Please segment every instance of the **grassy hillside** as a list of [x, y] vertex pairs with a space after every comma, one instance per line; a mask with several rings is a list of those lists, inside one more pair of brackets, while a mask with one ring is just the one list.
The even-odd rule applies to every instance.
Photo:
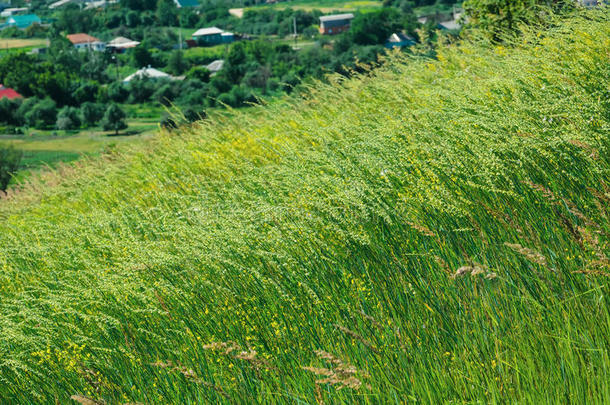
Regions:
[[394, 58], [371, 76], [314, 85], [306, 100], [295, 99], [231, 113], [174, 134], [164, 134], [125, 153], [111, 155], [48, 175], [0, 205], [0, 397], [3, 403], [68, 403], [73, 394], [111, 403], [376, 403], [441, 402], [600, 403], [610, 401], [610, 309], [608, 235], [610, 230], [609, 79], [610, 24], [608, 11], [593, 11], [570, 19], [542, 34], [525, 36], [514, 48], [466, 44], [441, 50], [437, 62]]

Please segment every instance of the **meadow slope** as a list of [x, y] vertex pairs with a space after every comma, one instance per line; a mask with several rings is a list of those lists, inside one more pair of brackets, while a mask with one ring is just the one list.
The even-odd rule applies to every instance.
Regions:
[[610, 27], [608, 10], [582, 12], [539, 34], [529, 34], [510, 47], [466, 43], [440, 49], [437, 61], [393, 56], [371, 75], [312, 85], [308, 96], [227, 114], [137, 146], [49, 174], [0, 203], [0, 398], [2, 403], [69, 403], [73, 394], [108, 403], [365, 403], [442, 402], [599, 403], [610, 401], [610, 263], [608, 245], [610, 226]]

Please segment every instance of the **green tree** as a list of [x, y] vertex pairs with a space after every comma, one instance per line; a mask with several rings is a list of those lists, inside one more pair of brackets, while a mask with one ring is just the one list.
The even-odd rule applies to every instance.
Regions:
[[133, 28], [137, 27], [140, 23], [141, 22], [140, 17], [138, 12], [133, 11], [129, 11], [126, 15], [125, 18], [126, 25], [131, 28]]
[[245, 67], [243, 66], [245, 63], [247, 58], [245, 50], [245, 46], [243, 42], [236, 42], [231, 48], [228, 55], [225, 69], [225, 73], [228, 79], [233, 83], [239, 83], [244, 73]]
[[128, 126], [125, 120], [126, 116], [125, 112], [121, 108], [115, 104], [110, 104], [103, 117], [102, 122], [103, 129], [106, 131], [113, 130], [115, 131], [115, 135], [118, 135], [119, 130], [126, 129]]
[[37, 61], [34, 56], [23, 53], [10, 53], [0, 58], [0, 82], [9, 87], [13, 88], [24, 96], [29, 97], [35, 95], [35, 89], [32, 87], [35, 80]]
[[190, 69], [186, 74], [186, 79], [191, 79], [198, 80], [205, 83], [209, 82], [210, 78], [210, 72], [207, 68], [199, 66], [195, 66]]
[[22, 120], [18, 113], [18, 111], [23, 102], [22, 99], [17, 98], [12, 100], [8, 98], [0, 98], [0, 122], [9, 125], [13, 125], [17, 126], [22, 124]]
[[15, 150], [12, 146], [6, 147], [0, 145], [0, 191], [6, 191], [8, 185], [13, 175], [19, 167], [21, 160], [22, 156], [22, 152]]
[[176, 96], [174, 89], [172, 85], [168, 83], [159, 87], [155, 92], [153, 96], [154, 100], [165, 106], [169, 106]]
[[469, 18], [469, 25], [487, 32], [494, 40], [498, 40], [502, 34], [516, 31], [519, 24], [526, 23], [543, 22], [549, 13], [556, 12], [572, 7], [574, 2], [569, 0], [466, 0], [463, 5], [466, 14]]
[[78, 109], [74, 107], [63, 107], [59, 112], [57, 116], [56, 127], [60, 130], [65, 130], [63, 131], [78, 129], [81, 123], [80, 118], [80, 114]]
[[168, 61], [167, 68], [169, 72], [175, 75], [181, 75], [188, 67], [187, 63], [184, 58], [182, 50], [174, 50], [170, 55]]
[[390, 35], [394, 32], [402, 29], [402, 20], [403, 18], [395, 8], [386, 8], [377, 11], [358, 15], [353, 21], [350, 30], [350, 35], [355, 43], [362, 45], [371, 45], [384, 44]]
[[92, 102], [96, 100], [97, 95], [99, 91], [99, 84], [95, 82], [85, 82], [78, 87], [73, 93], [73, 97], [76, 104], [81, 104], [87, 102]]
[[93, 126], [103, 118], [104, 112], [104, 107], [100, 104], [90, 102], [86, 102], [82, 104], [81, 109], [82, 122], [89, 126]]
[[135, 67], [142, 68], [154, 64], [154, 60], [150, 52], [147, 48], [147, 46], [142, 45], [134, 48], [132, 55], [132, 60]]
[[109, 99], [115, 102], [119, 103], [124, 102], [128, 98], [130, 94], [129, 92], [122, 83], [115, 83], [109, 84], [107, 94]]
[[157, 4], [156, 15], [157, 21], [159, 25], [164, 26], [176, 26], [178, 21], [177, 17], [178, 15], [178, 11], [175, 4], [172, 0], [158, 0]]
[[55, 102], [49, 98], [45, 98], [45, 99], [38, 101], [29, 110], [29, 103], [23, 103], [20, 109], [28, 109], [24, 116], [26, 124], [31, 127], [42, 129], [52, 126], [56, 123], [57, 111]]

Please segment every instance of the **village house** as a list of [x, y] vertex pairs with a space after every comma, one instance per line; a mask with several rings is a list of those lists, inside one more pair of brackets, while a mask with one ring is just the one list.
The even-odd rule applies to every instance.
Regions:
[[27, 12], [29, 8], [4, 8], [0, 14], [0, 17], [9, 17]]
[[22, 98], [22, 96], [14, 90], [11, 88], [4, 87], [1, 83], [0, 85], [0, 99], [6, 98], [11, 100], [14, 99], [18, 98]]
[[140, 43], [139, 41], [135, 41], [128, 38], [122, 37], [115, 38], [106, 45], [108, 48], [116, 52], [124, 52], [126, 49], [133, 48], [139, 45]]
[[193, 33], [192, 36], [195, 41], [198, 45], [216, 45], [222, 43], [222, 36], [223, 30], [216, 27], [211, 27], [209, 28], [202, 28]]
[[84, 33], [80, 33], [76, 34], [71, 34], [66, 36], [69, 41], [73, 44], [75, 48], [79, 50], [83, 50], [104, 51], [106, 47], [105, 43], [98, 39], [94, 37]]
[[590, 7], [596, 7], [601, 5], [605, 3], [606, 4], [609, 2], [606, 0], [578, 0], [581, 6], [592, 8]]
[[203, 28], [198, 30], [191, 35], [195, 43], [200, 46], [208, 46], [231, 43], [234, 41], [234, 33], [226, 32], [216, 27], [211, 27], [207, 28]]
[[331, 35], [340, 33], [348, 30], [351, 24], [351, 20], [355, 17], [352, 13], [348, 13], [344, 14], [330, 15], [320, 17], [320, 25], [319, 30], [320, 34], [327, 35]]
[[452, 19], [454, 20], [444, 21], [439, 23], [437, 27], [441, 30], [450, 31], [458, 31], [461, 29], [462, 25], [458, 22], [460, 20]]
[[166, 73], [151, 67], [151, 66], [141, 69], [125, 78], [122, 83], [128, 83], [133, 80], [140, 79], [176, 79], [170, 75]]
[[22, 30], [27, 28], [34, 24], [41, 24], [41, 19], [37, 15], [31, 14], [26, 15], [16, 15], [9, 18], [2, 28], [15, 27]]
[[174, 4], [175, 3], [177, 8], [190, 7], [199, 7], [200, 4], [199, 4], [198, 0], [174, 0]]
[[91, 1], [86, 3], [85, 10], [98, 9], [102, 9], [109, 5], [118, 3], [118, 1], [116, 0], [109, 1], [105, 0], [101, 0], [97, 1]]
[[55, 9], [60, 8], [69, 4], [78, 4], [82, 3], [82, 0], [60, 0], [50, 4], [48, 7], [50, 9]]
[[234, 42], [234, 38], [235, 38], [233, 33], [224, 31], [221, 35], [222, 43], [224, 44], [228, 44]]

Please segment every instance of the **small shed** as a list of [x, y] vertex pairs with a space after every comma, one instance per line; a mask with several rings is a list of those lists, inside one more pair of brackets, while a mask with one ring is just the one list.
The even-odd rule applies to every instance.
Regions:
[[320, 25], [319, 30], [320, 34], [327, 35], [331, 35], [340, 33], [348, 30], [351, 24], [351, 20], [354, 18], [354, 14], [350, 13], [341, 14], [322, 16], [320, 18]]

